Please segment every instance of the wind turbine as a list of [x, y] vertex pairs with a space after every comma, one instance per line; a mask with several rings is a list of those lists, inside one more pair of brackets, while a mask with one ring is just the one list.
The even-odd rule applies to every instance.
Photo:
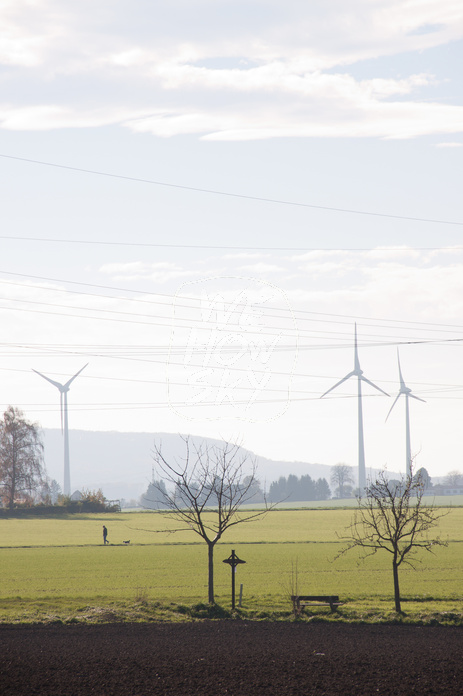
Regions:
[[[49, 378], [38, 371], [33, 369], [33, 371], [59, 389], [60, 393], [61, 430], [64, 435], [64, 484], [63, 491], [64, 495], [68, 496], [71, 494], [70, 475], [69, 448], [68, 417], [67, 393], [69, 390], [71, 384], [74, 380], [85, 368], [88, 364], [88, 363], [64, 384], [62, 384]], [[63, 419], [64, 421], [64, 429], [63, 426]]]
[[358, 381], [358, 477], [360, 494], [362, 495], [366, 486], [365, 460], [364, 445], [363, 422], [362, 397], [361, 382], [365, 382], [387, 396], [388, 394], [372, 382], [363, 376], [363, 372], [360, 367], [357, 344], [357, 327], [355, 322], [354, 357], [354, 369], [321, 396], [322, 398], [352, 377], [356, 376]]
[[411, 471], [411, 464], [412, 460], [411, 455], [410, 432], [409, 405], [409, 397], [413, 398], [420, 401], [424, 402], [426, 401], [414, 395], [411, 389], [406, 386], [402, 375], [398, 348], [397, 350], [398, 366], [399, 370], [400, 386], [399, 392], [394, 401], [390, 409], [386, 418], [386, 422], [395, 405], [402, 394], [406, 395], [405, 396], [406, 431], [406, 474], [409, 478]]

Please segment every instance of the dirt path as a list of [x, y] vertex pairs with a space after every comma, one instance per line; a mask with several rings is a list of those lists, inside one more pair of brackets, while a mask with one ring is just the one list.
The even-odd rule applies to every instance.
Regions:
[[328, 695], [359, 696], [428, 694], [457, 696], [463, 692], [463, 628], [434, 627], [360, 626], [232, 621], [205, 621], [191, 624], [159, 624], [36, 626], [0, 626], [0, 692], [2, 696], [45, 694], [49, 696], [143, 696], [153, 694], [176, 696], [308, 696]]

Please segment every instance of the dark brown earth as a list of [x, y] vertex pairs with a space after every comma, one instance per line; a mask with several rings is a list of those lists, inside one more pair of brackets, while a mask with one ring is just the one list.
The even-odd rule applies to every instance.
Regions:
[[343, 694], [343, 696], [432, 694], [457, 696], [463, 693], [463, 628], [454, 627], [378, 626], [311, 623], [281, 623], [237, 621], [204, 621], [190, 624], [146, 624], [35, 626], [0, 626], [0, 695], [5, 696], [16, 694], [59, 696], [95, 695], [100, 696], [142, 696], [152, 694], [179, 696], [310, 696]]

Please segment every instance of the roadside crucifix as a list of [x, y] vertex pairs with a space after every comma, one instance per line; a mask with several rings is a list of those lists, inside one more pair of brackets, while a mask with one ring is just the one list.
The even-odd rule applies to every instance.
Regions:
[[233, 550], [229, 558], [223, 560], [224, 563], [228, 563], [231, 567], [232, 577], [232, 610], [236, 609], [235, 608], [235, 571], [238, 564], [246, 563], [246, 561], [239, 559], [237, 555], [235, 554], [235, 550]]

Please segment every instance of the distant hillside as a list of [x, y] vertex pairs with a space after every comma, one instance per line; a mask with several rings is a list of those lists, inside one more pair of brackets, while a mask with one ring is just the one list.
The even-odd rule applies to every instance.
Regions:
[[[83, 488], [96, 489], [101, 488], [107, 498], [138, 499], [146, 489], [151, 478], [153, 462], [151, 454], [154, 442], [162, 442], [163, 451], [167, 457], [182, 456], [184, 452], [183, 443], [179, 435], [156, 433], [105, 432], [74, 430], [69, 432], [70, 448], [71, 486], [72, 491]], [[326, 478], [329, 483], [331, 467], [327, 465], [299, 462], [289, 462], [275, 461], [261, 457], [256, 457], [258, 465], [258, 477], [262, 485], [268, 489], [272, 481], [276, 480], [281, 476], [309, 474], [313, 479]], [[60, 429], [44, 429], [45, 459], [48, 474], [62, 486], [63, 480], [63, 439]], [[210, 444], [221, 444], [218, 440], [206, 439]], [[198, 442], [207, 438], [191, 437]]]

